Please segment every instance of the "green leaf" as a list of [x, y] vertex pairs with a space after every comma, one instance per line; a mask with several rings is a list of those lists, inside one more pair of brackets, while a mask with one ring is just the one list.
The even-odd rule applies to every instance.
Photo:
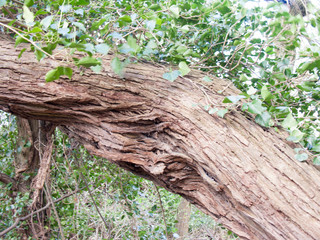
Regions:
[[125, 26], [130, 23], [132, 22], [130, 21], [132, 21], [130, 16], [126, 15], [123, 16], [118, 19], [119, 25], [121, 27]]
[[74, 6], [78, 6], [89, 5], [90, 4], [90, 0], [77, 0], [79, 1], [75, 1], [73, 4]]
[[18, 56], [18, 59], [21, 58], [22, 55], [25, 50], [26, 52], [26, 48], [23, 48], [20, 52]]
[[212, 115], [213, 114], [217, 112], [219, 110], [216, 108], [213, 108], [209, 109], [208, 113]]
[[23, 18], [24, 18], [26, 23], [28, 24], [33, 22], [34, 20], [34, 15], [29, 9], [27, 6], [23, 6]]
[[95, 66], [91, 66], [90, 69], [96, 73], [100, 73], [102, 69], [102, 66], [101, 65], [97, 65]]
[[170, 10], [174, 17], [177, 18], [179, 17], [180, 13], [179, 7], [175, 5], [171, 5], [173, 6], [170, 6], [169, 10]]
[[44, 30], [47, 30], [50, 25], [52, 21], [54, 16], [50, 15], [52, 16], [48, 16], [41, 20], [40, 24], [43, 26]]
[[148, 20], [150, 21], [146, 21], [146, 28], [151, 31], [153, 31], [156, 25], [156, 21], [154, 20]]
[[185, 62], [180, 62], [179, 65], [179, 71], [181, 72], [181, 76], [183, 76], [189, 73], [191, 70]]
[[204, 76], [202, 80], [206, 82], [212, 82], [213, 80], [207, 76], [205, 76], [205, 78]]
[[95, 46], [91, 43], [86, 43], [85, 45], [84, 43], [85, 51], [92, 53], [94, 53]]
[[313, 159], [313, 164], [319, 166], [320, 164], [320, 156], [318, 156]]
[[258, 114], [255, 118], [255, 122], [262, 126], [266, 127], [270, 127], [270, 125], [271, 115], [266, 111], [261, 114]]
[[308, 159], [308, 155], [305, 153], [301, 153], [303, 154], [296, 154], [295, 157], [298, 161], [303, 162], [301, 161], [306, 161]]
[[95, 46], [96, 51], [99, 53], [103, 54], [104, 55], [108, 54], [108, 53], [110, 49], [110, 48], [107, 44], [103, 43], [101, 44], [99, 44]]
[[253, 87], [251, 85], [247, 91], [247, 94], [250, 95], [252, 95], [256, 93], [258, 91]]
[[46, 54], [43, 52], [37, 49], [35, 49], [35, 55], [38, 61], [43, 60], [41, 59], [45, 58]]
[[308, 70], [314, 70], [312, 69], [316, 68], [320, 69], [320, 59], [318, 59], [312, 62], [309, 62], [305, 63], [300, 67], [296, 70], [300, 73], [302, 73]]
[[76, 64], [78, 66], [83, 66], [87, 68], [91, 67], [92, 66], [100, 65], [101, 63], [100, 61], [95, 58], [87, 56], [88, 57], [84, 57], [79, 60]]
[[36, 27], [32, 28], [29, 32], [30, 33], [35, 33], [42, 32], [42, 29], [38, 27]]
[[223, 101], [223, 103], [236, 103], [241, 99], [246, 98], [246, 97], [242, 95], [238, 95], [236, 96], [227, 96]]
[[272, 97], [272, 95], [269, 91], [266, 85], [264, 85], [261, 90], [261, 95], [263, 99], [263, 100], [267, 101], [271, 99]]
[[51, 82], [60, 78], [60, 76], [65, 75], [69, 77], [70, 80], [73, 72], [71, 68], [67, 67], [62, 67], [60, 66], [56, 68], [52, 70], [51, 70], [46, 74], [45, 79], [46, 82]]
[[289, 113], [285, 119], [284, 119], [282, 123], [282, 127], [286, 128], [287, 129], [296, 128], [298, 124], [297, 123], [297, 122], [294, 117], [293, 117], [291, 113]]
[[219, 110], [217, 113], [218, 116], [222, 118], [224, 118], [225, 115], [228, 111], [228, 109], [221, 109], [223, 110]]
[[135, 37], [134, 39], [130, 34], [127, 39], [127, 42], [130, 47], [131, 48], [135, 51], [133, 52], [138, 52], [140, 48], [137, 44], [136, 41]]
[[174, 71], [166, 73], [163, 74], [163, 78], [168, 80], [172, 82], [174, 81], [180, 76], [181, 72], [177, 70]]
[[77, 27], [84, 32], [86, 32], [86, 29], [83, 23], [78, 22], [74, 22], [71, 24]]
[[114, 72], [115, 73], [121, 77], [123, 77], [123, 73], [124, 73], [123, 71], [125, 67], [129, 64], [129, 60], [126, 59], [124, 62], [120, 61], [121, 60], [117, 57], [115, 57], [111, 62], [111, 67]]
[[227, 13], [231, 12], [231, 9], [225, 6], [221, 6], [223, 7], [219, 7], [217, 10], [223, 15], [225, 15]]
[[0, 0], [0, 7], [4, 6], [5, 4], [6, 6], [7, 1], [5, 0]]
[[304, 133], [297, 129], [293, 130], [290, 134], [290, 136], [286, 139], [289, 140], [287, 141], [298, 142], [303, 138], [304, 134]]
[[29, 42], [20, 36], [19, 35], [16, 39], [15, 44], [15, 48], [17, 46], [21, 43], [27, 43]]
[[248, 108], [248, 110], [250, 113], [257, 114], [262, 114], [266, 109], [266, 108], [262, 106], [262, 102], [259, 100], [256, 100], [252, 101], [253, 102], [247, 104]]
[[25, 6], [30, 7], [33, 5], [34, 5], [34, 1], [32, 0], [25, 0], [24, 3]]

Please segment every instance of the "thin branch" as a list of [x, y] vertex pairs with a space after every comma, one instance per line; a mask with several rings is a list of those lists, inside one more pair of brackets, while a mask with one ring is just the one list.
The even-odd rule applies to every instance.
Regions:
[[52, 205], [54, 213], [55, 213], [56, 219], [58, 223], [58, 225], [61, 235], [61, 239], [64, 240], [65, 240], [64, 234], [60, 219], [54, 203], [52, 199], [52, 197], [51, 192], [47, 183], [47, 180], [45, 183], [45, 187], [47, 188], [44, 188], [45, 192], [46, 195], [49, 201]]
[[28, 218], [33, 216], [33, 215], [38, 213], [44, 210], [45, 210], [50, 207], [52, 203], [56, 203], [78, 192], [86, 188], [86, 186], [79, 189], [77, 189], [57, 199], [52, 202], [47, 203], [45, 206], [23, 217], [20, 217], [16, 219], [13, 225], [12, 225], [8, 228], [1, 232], [0, 233], [0, 237], [4, 236], [7, 233], [13, 229], [18, 225], [20, 221], [24, 221], [28, 219]]
[[22, 38], [30, 43], [36, 48], [43, 53], [53, 59], [55, 59], [54, 56], [53, 56], [46, 52], [42, 49], [29, 39], [28, 39], [17, 31], [17, 30], [10, 26], [6, 24], [4, 24], [0, 22], [0, 25], [4, 27], [9, 29], [18, 35]]
[[[90, 196], [95, 207], [97, 212], [104, 223], [106, 228], [107, 229], [108, 229], [108, 225], [106, 221], [102, 215], [97, 205], [93, 196], [93, 194], [90, 188], [84, 175], [80, 172], [80, 175], [83, 180], [84, 180], [85, 186], [86, 186]], [[81, 162], [83, 165], [82, 159], [79, 159]]]
[[162, 213], [162, 215], [165, 226], [166, 239], [170, 239], [168, 237], [167, 227], [167, 223], [166, 222], [164, 210], [162, 202], [160, 193], [157, 186], [155, 185], [153, 186], [155, 187], [159, 200]]
[[15, 184], [16, 182], [16, 181], [7, 175], [1, 172], [0, 173], [0, 181], [5, 184], [9, 184], [10, 183]]
[[19, 184], [19, 182], [7, 175], [1, 172], [0, 173], [0, 182], [1, 182], [7, 185], [8, 184], [12, 183], [13, 187], [13, 189], [18, 191], [24, 193], [28, 192], [28, 189], [23, 184]]
[[3, 17], [0, 19], [0, 23], [1, 22], [5, 24], [6, 24], [10, 23], [14, 21], [14, 25], [15, 24], [22, 27], [26, 29], [28, 28], [28, 26], [22, 23], [16, 19], [12, 19], [4, 18]]

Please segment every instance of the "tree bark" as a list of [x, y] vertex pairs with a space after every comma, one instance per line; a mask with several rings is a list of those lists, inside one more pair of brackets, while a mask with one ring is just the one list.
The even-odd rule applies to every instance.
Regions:
[[177, 220], [177, 232], [179, 236], [178, 240], [183, 240], [187, 236], [189, 228], [189, 224], [191, 212], [191, 204], [186, 199], [182, 198], [179, 205], [178, 209]]
[[122, 79], [111, 71], [110, 64], [111, 56], [103, 57], [103, 71], [99, 74], [86, 70], [75, 69], [71, 80], [65, 78], [46, 84], [44, 78], [46, 72], [59, 65], [59, 60], [67, 58], [65, 54], [55, 55], [55, 59], [47, 59], [37, 62], [33, 54], [27, 51], [17, 60], [21, 48], [15, 49], [12, 43], [6, 40], [0, 40], [0, 109], [22, 117], [50, 121], [60, 126], [68, 135], [77, 139], [93, 154], [101, 156], [138, 175], [151, 180], [169, 190], [182, 196], [237, 234], [242, 239], [258, 240], [269, 239], [320, 239], [320, 174], [313, 166], [295, 161], [293, 148], [285, 139], [286, 135], [277, 133], [271, 129], [263, 129], [239, 111], [234, 110], [227, 114], [224, 119], [208, 113], [203, 107], [209, 103], [219, 106], [225, 95], [235, 95], [239, 93], [227, 81], [215, 78], [212, 84], [202, 83], [203, 73], [195, 71], [183, 78], [179, 77], [176, 81], [170, 82], [162, 78], [162, 74], [169, 71], [166, 66], [146, 63], [132, 64], [126, 68]]

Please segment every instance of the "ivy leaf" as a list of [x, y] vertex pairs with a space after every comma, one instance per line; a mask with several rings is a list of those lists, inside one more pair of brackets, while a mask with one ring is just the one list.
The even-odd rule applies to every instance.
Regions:
[[318, 156], [313, 159], [313, 164], [319, 166], [320, 164], [320, 156]]
[[101, 65], [97, 65], [95, 66], [91, 66], [90, 69], [96, 73], [100, 73], [102, 69], [102, 66]]
[[187, 75], [191, 70], [185, 62], [180, 62], [179, 65], [179, 71], [181, 72], [181, 76]]
[[86, 43], [85, 45], [84, 43], [85, 51], [92, 53], [94, 53], [95, 46], [91, 43]]
[[43, 26], [44, 30], [47, 30], [51, 23], [53, 19], [53, 18], [52, 14], [51, 16], [48, 16], [41, 20], [40, 24]]
[[30, 11], [28, 7], [24, 5], [23, 8], [23, 18], [24, 18], [26, 23], [28, 24], [33, 22], [34, 20], [34, 14]]
[[305, 153], [301, 153], [303, 154], [296, 154], [295, 157], [298, 161], [303, 162], [301, 161], [306, 161], [308, 159], [308, 155]]
[[258, 114], [255, 119], [255, 122], [262, 126], [266, 127], [270, 127], [270, 125], [271, 115], [266, 111], [261, 114]]
[[205, 78], [204, 76], [202, 80], [206, 82], [212, 82], [212, 79], [207, 76], [205, 76]]
[[130, 48], [134, 50], [134, 52], [138, 52], [140, 47], [138, 45], [136, 42], [136, 40], [137, 39], [133, 38], [130, 34], [127, 39], [127, 42], [130, 47]]
[[287, 139], [288, 141], [297, 142], [298, 142], [303, 138], [304, 134], [304, 133], [297, 129], [294, 129], [290, 134], [290, 135]]
[[110, 49], [110, 48], [107, 44], [103, 43], [101, 44], [99, 44], [95, 46], [96, 51], [99, 53], [103, 54], [104, 55], [108, 54], [108, 53]]
[[218, 116], [222, 118], [224, 118], [225, 115], [228, 111], [228, 109], [221, 109], [223, 110], [219, 110], [217, 113]]
[[60, 78], [60, 76], [65, 75], [69, 77], [69, 79], [71, 79], [73, 71], [71, 68], [67, 67], [64, 67], [60, 66], [56, 68], [52, 70], [51, 70], [46, 74], [45, 79], [46, 82], [51, 82]]
[[252, 95], [256, 93], [257, 91], [254, 87], [250, 86], [247, 92], [248, 95]]
[[100, 65], [101, 63], [100, 61], [95, 58], [91, 57], [87, 56], [89, 57], [84, 57], [79, 60], [76, 64], [78, 66], [83, 66], [87, 68], [91, 67], [92, 66]]
[[263, 100], [267, 101], [271, 99], [272, 97], [272, 95], [268, 89], [266, 85], [264, 85], [261, 90], [261, 95], [263, 99]]
[[253, 102], [247, 104], [248, 110], [250, 113], [257, 114], [262, 114], [266, 109], [266, 108], [262, 106], [262, 102], [259, 100], [256, 100], [252, 101]]
[[246, 97], [242, 95], [238, 95], [236, 96], [227, 96], [223, 101], [223, 103], [236, 103], [241, 99], [246, 98]]
[[169, 9], [175, 18], [178, 18], [180, 13], [179, 7], [175, 5], [171, 5]]
[[177, 70], [174, 71], [166, 73], [163, 74], [163, 78], [168, 80], [172, 82], [174, 81], [180, 76], [181, 72]]
[[156, 21], [154, 20], [148, 20], [150, 21], [146, 21], [146, 28], [151, 31], [153, 31], [156, 25]]
[[129, 64], [129, 60], [127, 59], [123, 62], [117, 57], [115, 57], [111, 62], [111, 67], [115, 74], [116, 73], [118, 76], [123, 77], [123, 73], [124, 73], [123, 71], [125, 67]]
[[66, 13], [70, 11], [72, 9], [72, 5], [63, 5], [59, 6], [59, 8], [62, 13]]
[[297, 123], [297, 122], [294, 117], [293, 117], [291, 113], [290, 112], [284, 120], [283, 119], [282, 125], [284, 128], [289, 129], [296, 128], [298, 124]]
[[84, 24], [83, 24], [79, 22], [74, 22], [71, 24], [77, 27], [84, 32], [86, 32], [86, 28], [85, 28]]
[[210, 109], [209, 109], [208, 113], [211, 115], [217, 112], [219, 110], [216, 108], [212, 108]]

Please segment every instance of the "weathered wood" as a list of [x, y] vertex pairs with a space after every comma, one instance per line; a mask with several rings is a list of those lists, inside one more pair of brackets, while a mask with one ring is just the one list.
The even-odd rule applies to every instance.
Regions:
[[26, 51], [21, 59], [17, 59], [20, 50], [6, 40], [0, 40], [0, 109], [23, 117], [50, 121], [60, 125], [63, 130], [83, 144], [93, 154], [101, 156], [140, 176], [147, 178], [175, 193], [180, 194], [244, 239], [278, 239], [320, 239], [320, 173], [312, 166], [295, 160], [293, 150], [281, 135], [271, 130], [265, 130], [239, 112], [233, 111], [227, 114], [225, 119], [209, 114], [202, 107], [209, 102], [219, 105], [224, 97], [219, 91], [224, 90], [224, 95], [233, 95], [238, 92], [234, 89], [226, 86], [230, 83], [216, 78], [211, 85], [201, 85], [204, 74], [194, 71], [183, 79], [179, 78], [172, 83], [162, 78], [162, 74], [167, 71], [165, 66], [157, 66], [150, 64], [132, 64], [127, 67], [122, 79], [110, 70], [111, 55], [103, 58], [103, 71], [99, 74], [86, 70], [81, 74], [79, 69], [74, 69], [72, 80], [66, 78], [46, 84], [44, 78], [46, 72], [54, 67], [58, 66], [63, 54], [56, 55], [57, 60], [47, 59], [37, 63], [32, 53]]

